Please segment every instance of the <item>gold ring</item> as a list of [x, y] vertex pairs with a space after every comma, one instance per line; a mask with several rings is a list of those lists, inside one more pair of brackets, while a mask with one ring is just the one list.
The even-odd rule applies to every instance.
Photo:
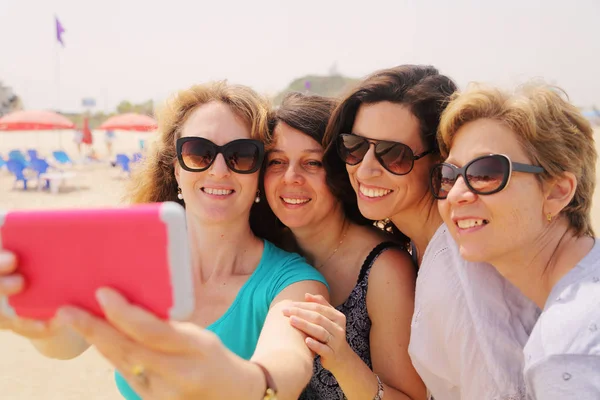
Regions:
[[148, 383], [148, 379], [145, 370], [144, 366], [139, 364], [137, 364], [132, 367], [131, 372], [139, 381], [145, 385]]
[[325, 344], [327, 344], [331, 341], [332, 337], [331, 333], [330, 335], [329, 333], [328, 336], [326, 340]]

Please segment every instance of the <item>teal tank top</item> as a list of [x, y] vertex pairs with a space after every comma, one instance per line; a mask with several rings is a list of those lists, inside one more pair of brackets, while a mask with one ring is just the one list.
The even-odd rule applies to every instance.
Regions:
[[[240, 290], [229, 309], [216, 321], [205, 329], [216, 333], [227, 348], [242, 358], [249, 360], [253, 354], [262, 328], [272, 302], [279, 293], [289, 285], [302, 281], [318, 281], [328, 286], [322, 275], [299, 255], [282, 250], [265, 239], [263, 252], [259, 265]], [[141, 400], [118, 371], [115, 371], [116, 384], [123, 397], [128, 400]]]

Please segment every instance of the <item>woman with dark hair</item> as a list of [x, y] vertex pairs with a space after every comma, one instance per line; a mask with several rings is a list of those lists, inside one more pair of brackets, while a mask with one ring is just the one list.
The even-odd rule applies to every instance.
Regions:
[[[411, 239], [411, 252], [419, 267], [416, 289], [415, 306], [411, 328], [409, 352], [413, 365], [436, 400], [479, 399], [524, 399], [524, 384], [521, 372], [523, 365], [522, 349], [538, 315], [538, 308], [487, 264], [467, 262], [461, 258], [456, 245], [442, 221], [435, 200], [429, 190], [429, 173], [432, 166], [441, 159], [436, 137], [440, 116], [451, 96], [458, 89], [453, 81], [430, 66], [404, 65], [374, 73], [361, 82], [335, 109], [328, 125], [324, 143], [327, 147], [324, 160], [336, 182], [347, 181], [353, 186], [361, 214], [371, 220], [389, 219], [393, 225]], [[323, 330], [331, 329], [326, 314], [322, 313], [319, 324]], [[404, 339], [386, 337], [397, 346], [405, 346]], [[321, 341], [329, 336], [321, 332], [312, 337]], [[375, 386], [375, 379], [368, 375], [362, 379]], [[346, 163], [345, 167], [338, 165], [338, 156]]]
[[[297, 250], [325, 277], [330, 287], [331, 305], [321, 296], [306, 295], [305, 302], [296, 303], [283, 312], [290, 317], [290, 324], [308, 335], [307, 346], [316, 353], [313, 376], [300, 399], [381, 398], [384, 392], [387, 399], [401, 398], [424, 399], [426, 395], [425, 387], [411, 363], [407, 350], [410, 333], [410, 324], [414, 303], [415, 268], [410, 256], [392, 235], [373, 226], [373, 222], [363, 217], [358, 210], [354, 193], [347, 179], [337, 182], [323, 165], [324, 150], [321, 144], [330, 115], [335, 106], [335, 101], [320, 96], [292, 93], [286, 97], [274, 116], [271, 124], [273, 133], [272, 144], [268, 150], [264, 183], [266, 197], [274, 213], [285, 226]], [[318, 323], [323, 321], [325, 329]]]

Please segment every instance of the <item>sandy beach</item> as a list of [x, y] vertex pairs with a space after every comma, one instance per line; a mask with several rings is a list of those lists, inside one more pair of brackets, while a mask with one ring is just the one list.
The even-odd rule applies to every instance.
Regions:
[[[113, 381], [113, 371], [110, 365], [92, 349], [79, 358], [69, 361], [59, 361], [47, 359], [41, 356], [24, 340], [9, 333], [0, 332], [0, 396], [2, 400], [22, 399], [69, 400], [82, 399], [95, 400], [120, 398]], [[30, 190], [13, 189], [13, 178], [4, 170], [0, 170], [0, 209], [27, 209], [108, 206], [119, 205], [128, 178], [105, 160], [99, 163], [76, 165], [71, 170], [77, 175], [69, 181], [58, 194], [52, 194], [46, 191], [38, 191], [35, 187], [35, 180]], [[72, 132], [54, 133], [28, 133], [29, 137], [18, 137], [19, 133], [0, 133], [0, 154], [5, 155], [13, 148], [27, 149], [26, 143], [38, 149], [44, 157], [61, 145], [69, 154], [78, 159], [76, 148], [72, 142]], [[130, 155], [139, 150], [139, 135], [119, 131], [114, 149], [118, 152], [124, 152]], [[593, 217], [596, 230], [600, 232], [600, 190], [596, 190]], [[101, 157], [106, 157], [102, 132], [94, 132], [97, 151]], [[596, 142], [600, 144], [600, 131], [596, 130]]]
[[[36, 352], [27, 341], [10, 333], [0, 331], [0, 398], [8, 400], [16, 399], [23, 400], [43, 399], [48, 400], [111, 400], [122, 399], [117, 390], [113, 378], [113, 368], [92, 348], [76, 359], [65, 361], [47, 359]], [[108, 163], [102, 132], [94, 132], [95, 147], [100, 156], [107, 160], [95, 163], [76, 165], [68, 170], [75, 173], [75, 177], [67, 181], [58, 194], [52, 194], [47, 191], [37, 191], [35, 179], [30, 189], [24, 192], [20, 186], [12, 190], [14, 178], [5, 171], [0, 171], [0, 209], [26, 209], [113, 206], [121, 204], [124, 186], [127, 181], [126, 175]], [[0, 133], [0, 154], [6, 155], [13, 148], [28, 149], [21, 143], [29, 143], [46, 156], [60, 147], [60, 140], [65, 151], [74, 159], [79, 157], [70, 132], [42, 132], [38, 133], [25, 133], [26, 138], [17, 138], [18, 133]], [[117, 132], [117, 140], [114, 145], [114, 150], [130, 155], [139, 150], [139, 138], [151, 138], [148, 134], [141, 135], [124, 132]]]

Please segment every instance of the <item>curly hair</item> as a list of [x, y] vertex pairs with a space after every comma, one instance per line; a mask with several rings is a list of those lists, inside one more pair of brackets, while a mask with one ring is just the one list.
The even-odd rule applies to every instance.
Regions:
[[[228, 84], [225, 80], [196, 85], [178, 92], [168, 100], [163, 108], [158, 111], [158, 138], [150, 147], [140, 166], [134, 171], [129, 189], [125, 198], [132, 203], [144, 203], [173, 201], [185, 206], [184, 202], [177, 198], [178, 185], [175, 176], [175, 165], [177, 161], [176, 148], [176, 141], [181, 135], [182, 127], [188, 118], [198, 107], [211, 102], [221, 102], [229, 106], [234, 113], [250, 126], [251, 137], [267, 144], [268, 140], [268, 124], [270, 112], [270, 105], [267, 99], [261, 96], [247, 86], [232, 84]], [[255, 234], [262, 237], [268, 236], [269, 227], [261, 221], [259, 207], [252, 206], [250, 218], [250, 224]]]

